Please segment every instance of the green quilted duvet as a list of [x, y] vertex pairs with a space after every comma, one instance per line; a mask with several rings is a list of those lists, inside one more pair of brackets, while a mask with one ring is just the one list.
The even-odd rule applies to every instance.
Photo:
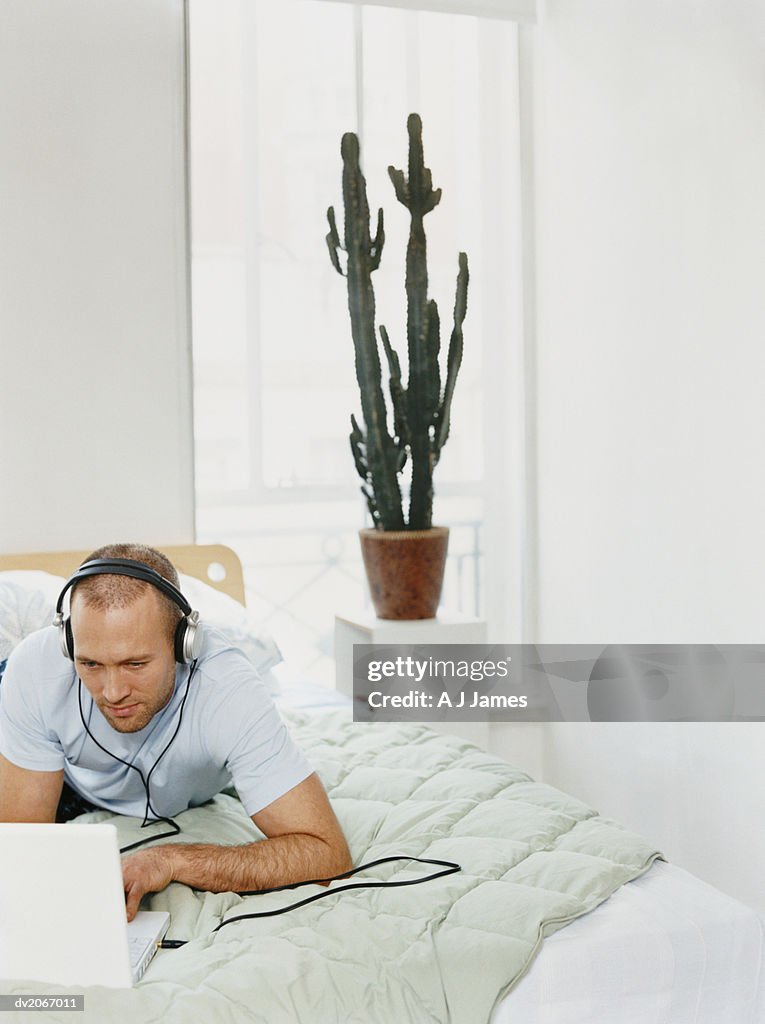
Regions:
[[[211, 934], [223, 918], [287, 905], [322, 888], [312, 887], [255, 897], [198, 893], [176, 883], [145, 902], [149, 909], [169, 910], [173, 918], [169, 937], [192, 940], [179, 950], [161, 951], [139, 985], [132, 990], [85, 989], [83, 1024], [160, 1024], [231, 1024], [235, 1022], [326, 1024], [446, 1024], [477, 1024], [489, 1020], [495, 1004], [525, 972], [546, 935], [594, 908], [622, 884], [642, 874], [659, 854], [649, 845], [575, 799], [540, 783], [467, 743], [416, 725], [353, 724], [344, 712], [286, 714], [294, 735], [320, 773], [348, 838], [355, 864], [397, 854], [455, 860], [462, 871], [421, 885], [342, 892], [282, 916], [235, 923]], [[209, 804], [177, 816], [187, 841], [248, 842], [258, 834], [234, 796], [222, 794]], [[375, 880], [413, 878], [436, 870], [411, 861], [377, 867], [366, 874]], [[86, 819], [116, 821], [122, 846], [138, 833], [138, 822], [102, 813]], [[3, 992], [45, 994], [46, 985], [3, 982]], [[72, 1013], [42, 1014], [34, 1019], [73, 1022]], [[46, 991], [62, 993], [62, 986], [49, 986]]]

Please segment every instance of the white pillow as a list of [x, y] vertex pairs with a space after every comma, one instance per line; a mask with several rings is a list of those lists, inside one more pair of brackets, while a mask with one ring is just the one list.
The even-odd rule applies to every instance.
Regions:
[[266, 678], [266, 673], [283, 660], [280, 649], [271, 635], [256, 624], [245, 607], [228, 595], [193, 577], [180, 574], [180, 589], [194, 610], [198, 611], [202, 621], [224, 632], [233, 645], [240, 648], [272, 688], [279, 689], [278, 681]]
[[55, 606], [58, 596], [66, 582], [66, 578], [39, 570], [6, 570], [0, 572], [0, 583], [13, 583], [29, 591], [37, 591], [41, 593], [55, 611]]
[[60, 585], [52, 598], [40, 589], [29, 588], [5, 577], [10, 574], [0, 574], [0, 662], [5, 661], [18, 643], [27, 635], [51, 624], [55, 613], [55, 600], [61, 588]]

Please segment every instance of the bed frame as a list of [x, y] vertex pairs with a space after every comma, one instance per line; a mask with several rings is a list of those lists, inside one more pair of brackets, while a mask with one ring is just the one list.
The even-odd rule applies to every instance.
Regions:
[[[168, 557], [179, 572], [197, 578], [245, 605], [245, 595], [242, 568], [239, 558], [233, 550], [223, 545], [171, 545], [158, 548]], [[77, 551], [38, 552], [0, 555], [0, 571], [11, 570], [40, 570], [59, 576], [69, 577], [87, 557], [90, 550]]]

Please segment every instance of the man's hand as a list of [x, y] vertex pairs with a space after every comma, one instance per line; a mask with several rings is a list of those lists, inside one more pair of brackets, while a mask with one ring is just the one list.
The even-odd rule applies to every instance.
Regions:
[[161, 891], [174, 879], [172, 864], [172, 848], [166, 847], [157, 848], [140, 851], [129, 855], [122, 860], [122, 868], [128, 921], [132, 921], [138, 909], [141, 898], [145, 893]]

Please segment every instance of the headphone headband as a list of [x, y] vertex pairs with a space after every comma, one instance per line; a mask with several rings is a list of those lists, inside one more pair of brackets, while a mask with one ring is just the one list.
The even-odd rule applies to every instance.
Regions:
[[83, 580], [92, 576], [110, 574], [127, 576], [154, 585], [179, 607], [185, 615], [189, 615], [193, 609], [177, 587], [155, 570], [144, 563], [135, 560], [120, 558], [112, 559], [96, 559], [83, 563], [66, 583], [59, 596], [56, 607], [56, 613], [63, 613], [63, 603], [67, 591]]

